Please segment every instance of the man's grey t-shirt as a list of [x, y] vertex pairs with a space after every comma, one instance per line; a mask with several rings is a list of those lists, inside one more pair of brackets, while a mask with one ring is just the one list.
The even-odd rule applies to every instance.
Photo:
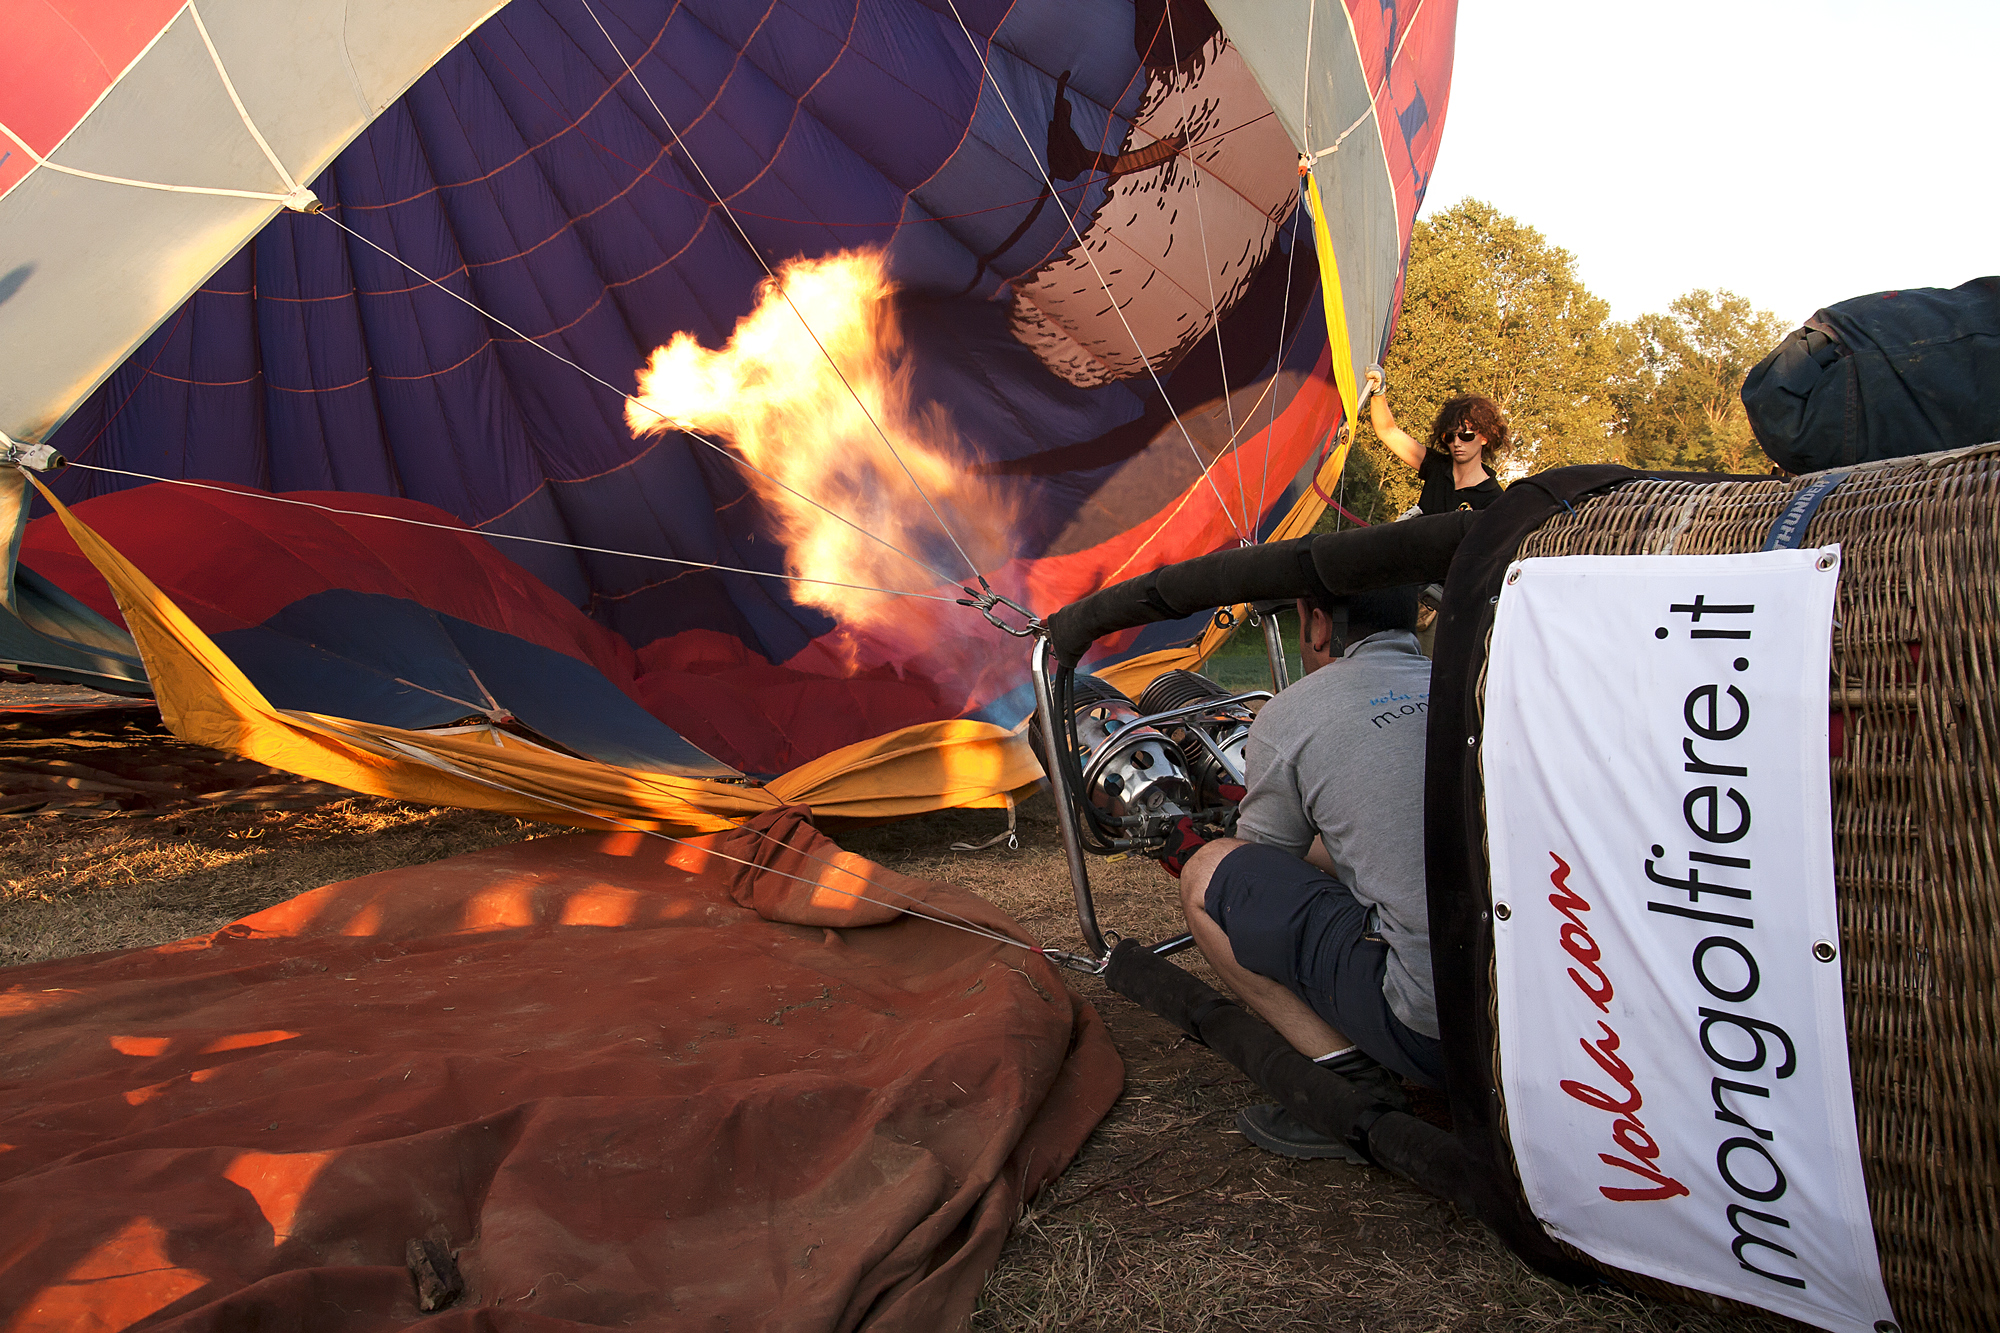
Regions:
[[1439, 1035], [1432, 978], [1423, 841], [1423, 774], [1431, 663], [1420, 653], [1414, 633], [1394, 631], [1371, 636], [1350, 648], [1346, 656], [1303, 677], [1266, 704], [1251, 727], [1246, 752], [1248, 794], [1241, 805], [1237, 836], [1303, 857], [1317, 833], [1332, 860], [1337, 876], [1361, 903], [1374, 906], [1378, 932], [1390, 949], [1382, 986], [1392, 1013], [1414, 1031], [1433, 1038]]

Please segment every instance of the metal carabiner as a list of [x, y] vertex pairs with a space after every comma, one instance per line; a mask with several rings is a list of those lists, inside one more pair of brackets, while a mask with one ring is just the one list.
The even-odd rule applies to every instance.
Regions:
[[[1026, 607], [1008, 597], [993, 591], [985, 578], [980, 576], [981, 592], [962, 585], [961, 590], [968, 594], [966, 598], [956, 599], [958, 604], [976, 609], [995, 627], [1014, 637], [1029, 638], [1045, 635], [1046, 625]], [[1023, 624], [1018, 627], [1003, 620], [995, 610], [996, 606], [1004, 606], [1022, 616]]]
[[1110, 957], [1094, 958], [1051, 948], [1043, 948], [1038, 951], [1052, 963], [1060, 967], [1093, 976], [1102, 976], [1108, 967]]
[[59, 470], [67, 465], [67, 460], [47, 444], [34, 444], [17, 441], [0, 431], [0, 463], [38, 472], [50, 472]]

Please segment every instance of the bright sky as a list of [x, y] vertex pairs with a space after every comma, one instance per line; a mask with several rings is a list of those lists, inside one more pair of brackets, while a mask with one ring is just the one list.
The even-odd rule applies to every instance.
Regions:
[[1659, 309], [1694, 287], [1727, 288], [1796, 326], [1819, 307], [1881, 289], [1955, 285], [2000, 269], [2000, 0], [1460, 0], [1454, 78], [1446, 127], [1423, 213], [1438, 211], [1469, 195], [1487, 200], [1573, 253], [1583, 282], [1623, 319]]

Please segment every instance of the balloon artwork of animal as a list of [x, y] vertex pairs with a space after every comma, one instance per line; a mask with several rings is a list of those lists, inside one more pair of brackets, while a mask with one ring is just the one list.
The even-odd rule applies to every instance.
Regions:
[[[1453, 2], [511, 0], [273, 6], [166, 0], [65, 7], [20, 2], [0, 65], [0, 528], [7, 536], [0, 660], [40, 678], [153, 697], [177, 735], [360, 792], [507, 812], [588, 831], [414, 878], [330, 886], [189, 944], [0, 974], [8, 1086], [74, 1117], [1, 1120], [0, 1192], [43, 1228], [0, 1275], [0, 1309], [217, 1326], [324, 1292], [357, 1329], [415, 1317], [400, 1268], [439, 1270], [443, 1230], [480, 1293], [531, 1270], [611, 1274], [531, 1307], [582, 1327], [735, 1299], [833, 1327], [930, 1328], [963, 1318], [1020, 1202], [1066, 1163], [1119, 1090], [1116, 1053], [1054, 969], [1094, 973], [1234, 1060], [1311, 1126], [1479, 1217], [1538, 1269], [1848, 1330], [1972, 1329], [1998, 1321], [1991, 1107], [1994, 939], [1992, 624], [2000, 455], [1988, 448], [1866, 466], [1831, 482], [1665, 478], [1595, 467], [1529, 478], [1488, 510], [1310, 537], [1345, 461], [1365, 368], [1385, 351], [1450, 92]], [[1090, 856], [1160, 852], [1176, 819], [1230, 827], [1260, 692], [1223, 693], [1194, 671], [1257, 603], [1415, 583], [1444, 585], [1429, 713], [1424, 837], [1451, 1128], [1382, 1106], [1167, 960], [1190, 941], [1119, 941], [1096, 920]], [[1046, 781], [1056, 797], [1083, 944], [1039, 945], [986, 904], [842, 853], [811, 824], [1010, 804]], [[714, 1274], [741, 1238], [792, 1235], [810, 1262], [726, 1298]], [[777, 1024], [697, 1023], [690, 1006], [750, 977], [781, 994]], [[481, 1023], [399, 1017], [463, 967], [483, 978]], [[611, 1039], [637, 1003], [692, 1054], [642, 1066]], [[911, 1015], [978, 978], [994, 1004], [962, 1040]], [[209, 1248], [239, 1190], [273, 1240], [253, 1263]], [[259, 978], [241, 1012], [213, 999], [218, 976]], [[383, 1092], [416, 1048], [427, 1089]], [[607, 1170], [672, 1211], [633, 1211]]]

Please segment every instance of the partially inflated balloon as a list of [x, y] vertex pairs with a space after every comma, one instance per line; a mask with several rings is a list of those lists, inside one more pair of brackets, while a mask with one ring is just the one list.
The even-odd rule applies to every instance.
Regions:
[[[56, 483], [282, 706], [408, 727], [505, 712], [556, 743], [612, 762], [767, 775], [914, 722], [966, 717], [1012, 726], [1028, 712], [1026, 646], [957, 601], [977, 580], [1042, 613], [1112, 580], [1267, 533], [1297, 500], [1341, 416], [1292, 121], [1272, 112], [1273, 75], [1200, 4], [1090, 0], [788, 3], [515, 0], [443, 57], [310, 183], [328, 215], [281, 214], [231, 256], [47, 437], [82, 464], [234, 485], [228, 496], [158, 485], [112, 500], [140, 479], [72, 469]], [[1360, 133], [1321, 159], [1321, 188], [1361, 220], [1333, 240], [1355, 285], [1344, 314], [1358, 362], [1385, 346], [1410, 224], [1443, 116], [1453, 15], [1450, 3], [1387, 9], [1357, 1], [1331, 14], [1361, 53], [1333, 77]], [[21, 559], [111, 617], [117, 609], [59, 530], [38, 520]], [[274, 504], [252, 492], [317, 492], [316, 503], [434, 522], [422, 528]], [[1129, 655], [1189, 633], [1168, 625], [1105, 649]], [[510, 640], [543, 669], [499, 670]]]

